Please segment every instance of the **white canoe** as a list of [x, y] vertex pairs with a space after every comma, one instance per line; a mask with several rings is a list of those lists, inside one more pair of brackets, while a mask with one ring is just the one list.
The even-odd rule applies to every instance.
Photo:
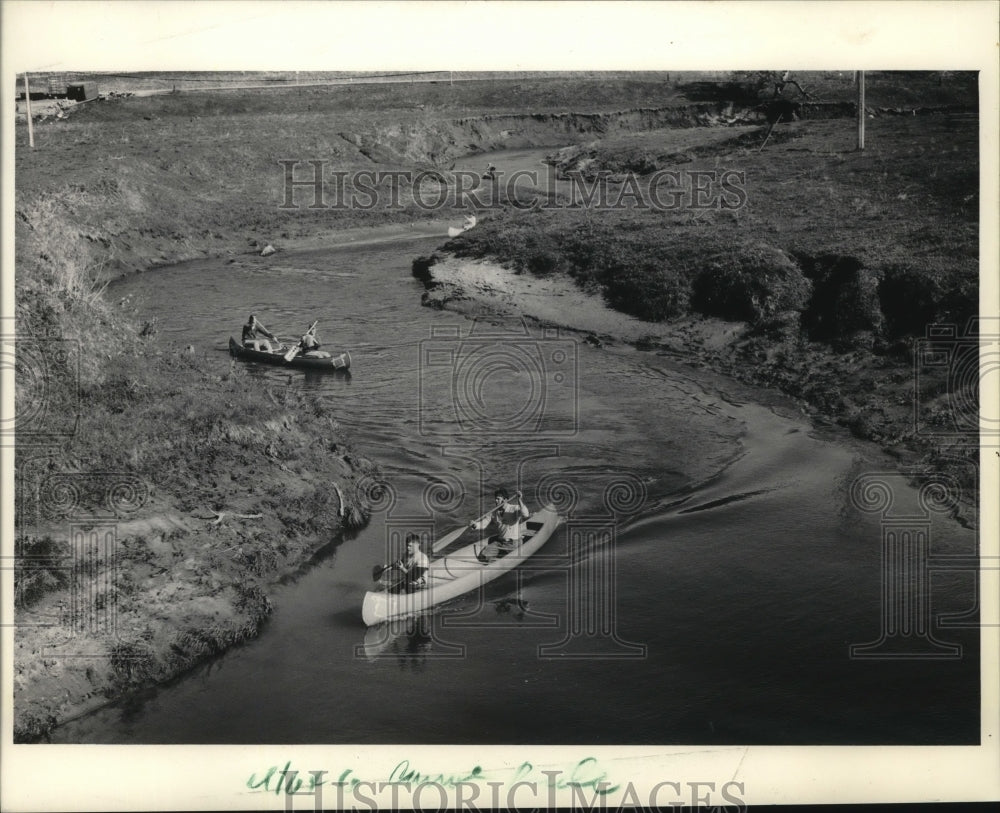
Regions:
[[475, 554], [487, 543], [485, 538], [430, 562], [426, 578], [427, 586], [409, 593], [391, 593], [383, 591], [368, 591], [365, 596], [362, 611], [364, 623], [370, 626], [395, 618], [411, 616], [476, 589], [521, 565], [542, 547], [561, 522], [561, 517], [548, 505], [528, 517], [522, 524], [523, 533], [521, 544], [508, 554], [487, 564], [480, 563]]

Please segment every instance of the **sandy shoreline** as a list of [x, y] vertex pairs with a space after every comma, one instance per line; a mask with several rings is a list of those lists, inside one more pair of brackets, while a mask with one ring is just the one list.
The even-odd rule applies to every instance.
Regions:
[[512, 271], [495, 262], [445, 256], [430, 267], [430, 281], [422, 303], [430, 307], [445, 308], [470, 315], [488, 313], [523, 316], [538, 322], [589, 335], [591, 342], [616, 342], [677, 352], [724, 347], [745, 333], [746, 325], [712, 318], [685, 318], [666, 323], [648, 322], [614, 310], [607, 306], [600, 294], [583, 291], [570, 279], [556, 274], [542, 278]]
[[526, 274], [517, 274], [493, 262], [482, 260], [471, 260], [449, 257], [432, 265], [433, 287], [425, 294], [424, 303], [433, 307], [446, 307], [451, 310], [470, 311], [484, 308], [507, 314], [515, 313], [569, 329], [591, 333], [597, 336], [632, 341], [654, 332], [657, 326], [605, 307], [600, 297], [583, 292], [570, 280], [559, 275], [541, 278]]

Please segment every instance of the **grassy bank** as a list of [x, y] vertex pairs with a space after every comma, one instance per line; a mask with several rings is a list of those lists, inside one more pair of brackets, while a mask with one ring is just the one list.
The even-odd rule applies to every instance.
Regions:
[[[750, 285], [768, 265], [786, 283], [792, 266], [821, 287], [833, 266], [853, 265], [881, 278], [877, 294], [883, 319], [872, 311], [866, 321], [884, 323], [883, 339], [915, 335], [930, 321], [946, 321], [975, 313], [978, 293], [978, 140], [974, 122], [955, 126], [946, 114], [922, 117], [887, 117], [870, 121], [868, 150], [856, 152], [852, 125], [843, 121], [801, 121], [785, 126], [778, 142], [759, 152], [763, 127], [718, 143], [717, 131], [658, 131], [640, 137], [648, 144], [658, 141], [659, 151], [648, 150], [647, 165], [675, 170], [678, 179], [666, 178], [655, 194], [664, 207], [637, 207], [631, 189], [644, 193], [649, 172], [628, 189], [611, 179], [606, 185], [605, 208], [562, 206], [525, 212], [503, 211], [452, 241], [447, 248], [460, 256], [494, 256], [519, 271], [569, 274], [584, 287], [599, 286], [622, 310], [651, 319], [681, 315], [693, 309], [708, 315], [766, 320], [768, 304], [743, 314], [738, 303], [728, 303], [722, 289], [737, 283], [742, 268]], [[797, 306], [812, 334], [853, 334], [858, 319], [838, 321], [831, 315], [807, 310], [804, 299]], [[618, 167], [619, 149], [634, 150], [634, 138], [624, 137], [602, 144], [587, 161]], [[668, 163], [665, 156], [676, 155], [673, 142], [689, 145], [700, 138], [709, 144], [703, 156]], [[695, 183], [706, 188], [695, 205]], [[587, 191], [596, 195], [596, 182], [584, 182]]]
[[[499, 212], [444, 246], [453, 256], [496, 259], [515, 272], [538, 276], [565, 275], [615, 308], [650, 323], [641, 347], [678, 354], [749, 382], [772, 386], [801, 399], [813, 413], [849, 427], [857, 436], [878, 442], [912, 463], [960, 473], [966, 500], [975, 501], [977, 377], [948, 375], [946, 370], [920, 370], [919, 391], [914, 385], [914, 355], [930, 324], [951, 324], [961, 336], [978, 309], [978, 135], [974, 119], [942, 114], [912, 116], [885, 115], [869, 119], [867, 150], [857, 152], [852, 122], [804, 120], [779, 125], [763, 150], [764, 126], [721, 137], [717, 130], [669, 130], [613, 136], [552, 154], [564, 178], [576, 171], [576, 193], [595, 194], [595, 179], [605, 174], [608, 207], [569, 206], [573, 189], [563, 182], [564, 206]], [[681, 181], [671, 187], [681, 205], [666, 209], [635, 206], [635, 197], [622, 196], [624, 172], [630, 172], [638, 190], [661, 170], [677, 172]], [[726, 170], [740, 173], [729, 193], [716, 187], [702, 198], [715, 204], [696, 207], [690, 177], [721, 177]], [[698, 325], [709, 318], [741, 322], [744, 327], [722, 343]]]
[[[326, 171], [446, 169], [457, 157], [489, 149], [585, 144], [593, 138], [652, 129], [672, 122], [688, 126], [698, 122], [699, 110], [723, 111], [735, 103], [722, 92], [732, 84], [721, 76], [696, 74], [640, 75], [478, 81], [236, 90], [94, 100], [67, 111], [65, 119], [48, 118], [35, 124], [35, 150], [28, 150], [25, 125], [16, 129], [16, 230], [19, 264], [30, 264], [34, 252], [24, 251], [29, 235], [66, 225], [86, 262], [111, 276], [179, 260], [247, 251], [270, 242], [279, 249], [295, 240], [326, 231], [439, 217], [442, 213], [413, 205], [413, 189], [402, 188], [399, 207], [314, 208], [311, 190], [298, 187], [291, 208], [286, 208], [285, 161], [298, 161], [295, 178], [312, 178], [310, 161], [324, 161]], [[975, 80], [967, 74], [901, 74], [869, 73], [868, 102], [873, 107], [906, 109], [921, 105], [975, 104]], [[818, 105], [850, 102], [854, 92], [850, 73], [804, 74], [798, 77]], [[348, 179], [343, 193], [349, 198], [356, 189]], [[744, 95], [738, 104], [751, 107], [755, 100]]]

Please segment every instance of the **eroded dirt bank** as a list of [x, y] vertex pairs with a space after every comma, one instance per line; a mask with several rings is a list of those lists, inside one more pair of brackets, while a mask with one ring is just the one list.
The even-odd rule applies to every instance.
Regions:
[[199, 662], [257, 634], [272, 608], [270, 589], [368, 520], [369, 494], [379, 480], [377, 467], [350, 448], [334, 417], [323, 406], [289, 390], [261, 387], [240, 365], [219, 376], [218, 359], [174, 349], [159, 370], [173, 366], [173, 383], [147, 379], [126, 368], [116, 388], [132, 387], [125, 421], [105, 399], [89, 398], [88, 414], [81, 415], [78, 439], [68, 450], [19, 450], [18, 586], [14, 659], [15, 740], [36, 741], [53, 725], [114, 699], [178, 675]]

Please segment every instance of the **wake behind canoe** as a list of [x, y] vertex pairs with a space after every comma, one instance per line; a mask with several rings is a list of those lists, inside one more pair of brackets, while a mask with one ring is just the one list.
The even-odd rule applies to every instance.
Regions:
[[488, 563], [480, 562], [476, 555], [482, 548], [486, 541], [478, 541], [430, 562], [425, 579], [426, 586], [413, 592], [395, 593], [372, 591], [366, 593], [362, 609], [363, 622], [369, 626], [391, 619], [414, 615], [487, 584], [524, 563], [543, 546], [561, 522], [559, 515], [550, 507], [545, 507], [531, 515], [523, 522], [523, 532], [520, 545], [508, 554]]

